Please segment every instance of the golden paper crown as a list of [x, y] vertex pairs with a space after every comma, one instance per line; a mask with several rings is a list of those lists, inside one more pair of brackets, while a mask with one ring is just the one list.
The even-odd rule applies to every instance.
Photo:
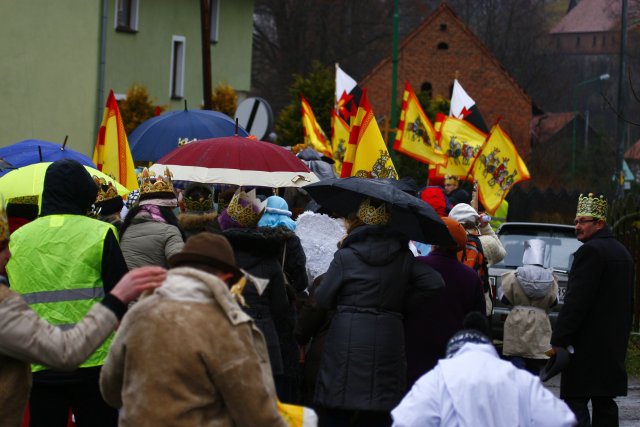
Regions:
[[444, 183], [447, 184], [458, 184], [459, 182], [459, 181], [458, 177], [453, 175], [447, 174], [444, 178]]
[[172, 174], [168, 167], [165, 167], [164, 176], [160, 177], [156, 177], [155, 172], [149, 170], [145, 167], [138, 176], [140, 184], [140, 200], [156, 198], [174, 198], [176, 197], [174, 188], [172, 184]]
[[360, 205], [358, 210], [357, 215], [365, 224], [372, 225], [384, 225], [388, 224], [391, 214], [387, 211], [385, 203], [377, 207], [377, 208], [371, 205], [371, 200], [367, 197]]
[[576, 217], [585, 216], [606, 220], [608, 208], [607, 200], [602, 195], [595, 197], [593, 193], [589, 193], [588, 196], [579, 195]]
[[[256, 197], [255, 189], [247, 193], [238, 189], [227, 206], [227, 214], [237, 223], [241, 226], [247, 228], [252, 228], [256, 226], [265, 208], [265, 202], [260, 202]], [[248, 203], [245, 207], [240, 203], [241, 199]]]
[[38, 205], [39, 196], [37, 195], [30, 195], [28, 196], [24, 196], [14, 197], [7, 200], [7, 204], [22, 205]]
[[205, 199], [201, 199], [197, 200], [190, 197], [184, 197], [183, 200], [186, 211], [197, 212], [207, 212], [213, 210], [213, 198], [210, 193]]
[[94, 181], [98, 187], [98, 191], [95, 202], [97, 203], [112, 199], [120, 196], [118, 195], [117, 190], [111, 181], [107, 181], [104, 177], [98, 177], [94, 175], [93, 177]]
[[8, 242], [10, 235], [10, 231], [8, 219], [6, 211], [4, 205], [4, 198], [0, 202], [0, 246], [4, 247], [4, 242]]

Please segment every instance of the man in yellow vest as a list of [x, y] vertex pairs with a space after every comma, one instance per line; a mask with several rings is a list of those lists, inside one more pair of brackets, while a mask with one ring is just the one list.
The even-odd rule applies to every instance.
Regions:
[[30, 362], [36, 362], [60, 369], [73, 369], [88, 357], [113, 331], [124, 314], [128, 303], [138, 297], [141, 292], [158, 287], [166, 278], [166, 271], [160, 267], [150, 266], [132, 270], [123, 277], [114, 288], [99, 304], [95, 304], [86, 316], [71, 329], [63, 330], [52, 325], [38, 316], [19, 295], [9, 289], [5, 274], [5, 268], [10, 255], [9, 248], [10, 226], [4, 211], [0, 205], [0, 426], [21, 427], [31, 383], [31, 373]]
[[[76, 161], [66, 159], [51, 163], [45, 174], [40, 218], [22, 227], [13, 234], [9, 248], [12, 256], [6, 268], [10, 284], [41, 317], [62, 329], [71, 328], [82, 319], [96, 302], [101, 301], [128, 270], [118, 243], [116, 229], [111, 225], [86, 216], [97, 195], [97, 185], [84, 167]], [[46, 426], [66, 426], [70, 407], [79, 426], [117, 426], [117, 411], [106, 404], [100, 394], [98, 384], [101, 367], [105, 361], [111, 339], [107, 339], [75, 372], [59, 372], [37, 364], [33, 365], [33, 387], [30, 398], [31, 427]]]

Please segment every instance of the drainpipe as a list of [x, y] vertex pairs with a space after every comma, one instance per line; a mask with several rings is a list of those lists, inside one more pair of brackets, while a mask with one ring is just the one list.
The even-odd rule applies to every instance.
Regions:
[[108, 8], [109, 0], [101, 0], [102, 10], [101, 14], [100, 29], [99, 63], [98, 74], [98, 82], [97, 105], [96, 121], [97, 125], [93, 128], [96, 129], [93, 140], [97, 139], [97, 136], [102, 119], [103, 113], [103, 108], [105, 101], [104, 89], [105, 83], [106, 53], [107, 31], [107, 26]]

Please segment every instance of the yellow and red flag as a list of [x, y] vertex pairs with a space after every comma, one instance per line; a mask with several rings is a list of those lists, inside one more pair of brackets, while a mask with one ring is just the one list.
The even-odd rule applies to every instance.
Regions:
[[334, 166], [335, 171], [339, 176], [341, 174], [342, 164], [349, 138], [350, 130], [349, 126], [333, 108], [331, 112], [332, 117], [331, 146], [333, 154]]
[[138, 183], [133, 160], [116, 99], [112, 89], [107, 99], [106, 106], [95, 146], [92, 160], [99, 170], [104, 173], [113, 176], [115, 180], [130, 190], [134, 190], [138, 188]]
[[332, 157], [332, 151], [325, 133], [320, 127], [309, 104], [303, 96], [301, 96], [302, 119], [304, 131], [304, 137], [305, 143], [317, 151], [329, 157]]
[[436, 137], [436, 131], [422, 108], [418, 99], [407, 81], [403, 95], [403, 101], [398, 128], [393, 148], [397, 151], [413, 158], [423, 163], [445, 165], [447, 164], [447, 159], [441, 149]]
[[486, 211], [493, 215], [512, 187], [518, 182], [530, 179], [530, 174], [523, 160], [519, 155], [515, 146], [509, 137], [497, 123], [491, 131], [487, 140], [483, 146], [480, 154], [473, 164], [472, 169], [474, 179], [478, 181], [479, 199]]
[[366, 178], [390, 178], [397, 179], [398, 176], [377, 123], [364, 89], [354, 122], [353, 121], [341, 172], [341, 177], [356, 176]]
[[442, 150], [448, 159], [446, 166], [438, 166], [436, 176], [452, 175], [464, 178], [469, 172], [472, 164], [487, 137], [485, 133], [479, 130], [466, 121], [438, 113], [436, 121], [441, 123], [437, 136]]

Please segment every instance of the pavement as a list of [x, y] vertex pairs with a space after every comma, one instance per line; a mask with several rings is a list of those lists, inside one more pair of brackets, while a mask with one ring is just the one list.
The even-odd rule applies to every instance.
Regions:
[[[628, 383], [628, 396], [618, 397], [615, 399], [619, 409], [619, 413], [620, 427], [635, 427], [640, 426], [640, 378], [630, 377]], [[552, 391], [555, 395], [559, 397], [560, 389], [560, 380], [561, 376], [557, 374], [557, 376], [544, 383], [545, 387]]]

